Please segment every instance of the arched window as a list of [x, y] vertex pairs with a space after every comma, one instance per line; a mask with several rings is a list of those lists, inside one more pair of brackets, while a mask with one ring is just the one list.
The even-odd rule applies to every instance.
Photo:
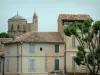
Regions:
[[23, 25], [23, 31], [26, 31], [26, 27], [27, 26]]
[[18, 24], [17, 28], [19, 31], [20, 27], [19, 24]]
[[13, 24], [11, 24], [11, 30], [13, 30]]

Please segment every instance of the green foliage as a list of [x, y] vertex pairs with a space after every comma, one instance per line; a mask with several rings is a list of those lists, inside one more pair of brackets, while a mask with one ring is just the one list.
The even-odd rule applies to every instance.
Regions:
[[[98, 75], [98, 72], [100, 69], [99, 65], [100, 67], [100, 21], [93, 22], [92, 20], [88, 19], [88, 20], [83, 21], [85, 22], [75, 22], [70, 25], [66, 26], [64, 29], [64, 31], [65, 35], [69, 36], [73, 36], [71, 35], [76, 36], [74, 37], [78, 39], [76, 40], [80, 43], [79, 44], [77, 47], [78, 50], [75, 57], [74, 58], [74, 59], [77, 64], [77, 65], [81, 65], [85, 64], [88, 68], [90, 72], [90, 74], [94, 75]], [[85, 45], [87, 45], [87, 49], [86, 50]], [[88, 52], [87, 50], [88, 48]]]
[[10, 38], [9, 34], [5, 32], [1, 32], [3, 33], [0, 33], [0, 38]]

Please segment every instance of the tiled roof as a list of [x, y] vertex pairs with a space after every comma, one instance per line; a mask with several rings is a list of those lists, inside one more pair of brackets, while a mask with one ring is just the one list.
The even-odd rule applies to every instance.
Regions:
[[29, 42], [42, 43], [64, 43], [62, 38], [61, 37], [60, 33], [58, 32], [29, 32], [22, 35], [23, 36], [15, 37], [17, 38], [13, 41], [10, 41], [4, 43], [8, 43], [21, 42]]
[[59, 17], [64, 20], [82, 20], [91, 19], [91, 17], [89, 15], [85, 14], [60, 14]]
[[12, 20], [18, 20], [22, 19], [27, 20], [25, 18], [17, 14], [18, 15], [16, 15], [9, 19]]

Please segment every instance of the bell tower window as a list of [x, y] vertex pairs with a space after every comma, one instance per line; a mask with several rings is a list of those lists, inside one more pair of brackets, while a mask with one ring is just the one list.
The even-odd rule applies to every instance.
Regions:
[[11, 24], [11, 32], [13, 29], [13, 24]]
[[18, 23], [18, 25], [18, 31], [20, 28]]

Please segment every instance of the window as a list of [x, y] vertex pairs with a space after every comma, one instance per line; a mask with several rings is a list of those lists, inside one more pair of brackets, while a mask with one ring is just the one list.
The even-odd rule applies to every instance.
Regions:
[[34, 53], [35, 49], [34, 51], [34, 44], [30, 44], [30, 52], [33, 53]]
[[18, 31], [20, 28], [19, 23], [18, 25]]
[[6, 72], [9, 72], [9, 68], [10, 64], [9, 65], [9, 60], [7, 58], [6, 67]]
[[75, 47], [75, 36], [72, 36], [72, 47]]
[[72, 24], [72, 22], [63, 22], [63, 25], [66, 26]]
[[35, 60], [34, 59], [30, 59], [29, 62], [29, 72], [34, 72], [35, 70]]
[[42, 51], [42, 47], [40, 47], [40, 51]]
[[13, 30], [13, 24], [11, 24], [11, 30]]
[[10, 53], [10, 48], [6, 48], [8, 49], [6, 51], [8, 56]]
[[74, 59], [74, 55], [72, 58], [72, 72], [75, 72], [76, 67]]
[[55, 59], [55, 70], [59, 70], [59, 59]]
[[59, 44], [56, 44], [55, 47], [55, 53], [58, 53], [59, 51]]

